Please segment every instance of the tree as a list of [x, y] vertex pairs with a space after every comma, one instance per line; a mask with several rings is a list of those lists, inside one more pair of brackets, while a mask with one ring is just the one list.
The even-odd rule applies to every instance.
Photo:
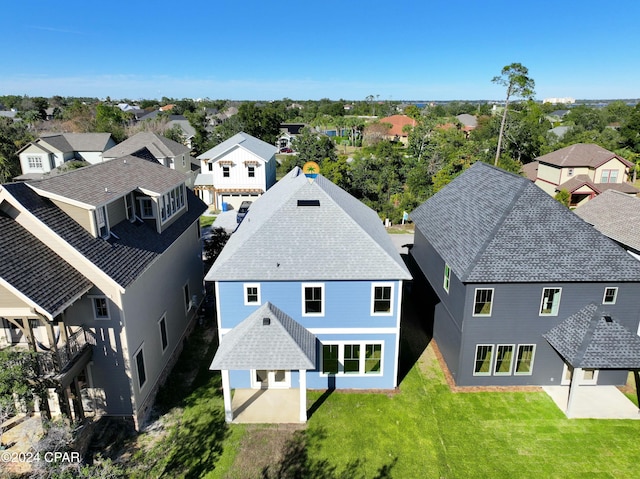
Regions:
[[213, 263], [219, 255], [231, 236], [222, 228], [218, 227], [212, 229], [209, 237], [204, 240], [203, 251], [204, 260], [208, 264], [213, 264]]
[[521, 97], [531, 99], [534, 94], [535, 83], [533, 79], [529, 77], [528, 69], [520, 63], [513, 63], [502, 68], [501, 76], [495, 76], [491, 81], [506, 88], [506, 96], [504, 109], [498, 138], [498, 142], [494, 164], [497, 166], [501, 152], [502, 143], [509, 105], [511, 97]]
[[336, 161], [337, 157], [334, 144], [331, 138], [325, 135], [319, 134], [308, 128], [303, 128], [298, 136], [293, 140], [292, 147], [297, 153], [297, 159], [296, 164], [301, 165], [308, 161], [316, 161], [322, 168], [322, 162], [326, 159], [332, 161]]
[[561, 189], [554, 197], [555, 199], [562, 204], [567, 207], [569, 207], [570, 203], [571, 194], [565, 189]]
[[34, 139], [33, 135], [29, 132], [25, 122], [15, 122], [9, 118], [0, 118], [0, 183], [4, 183], [9, 181], [14, 177], [20, 175], [20, 165], [17, 151]]
[[0, 351], [0, 364], [2, 364], [2, 368], [0, 368], [0, 402], [3, 406], [11, 409], [14, 404], [14, 394], [18, 399], [29, 402], [32, 399], [34, 394], [40, 394], [32, 386], [35, 382], [37, 376], [36, 353], [31, 351], [23, 351], [12, 348], [7, 348]]

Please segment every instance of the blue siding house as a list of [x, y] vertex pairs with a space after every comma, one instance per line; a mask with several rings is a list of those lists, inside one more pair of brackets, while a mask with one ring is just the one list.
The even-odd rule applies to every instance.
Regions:
[[[526, 179], [482, 163], [478, 162], [410, 214], [416, 228], [412, 256], [439, 298], [434, 314], [433, 337], [457, 386], [491, 386], [583, 384], [618, 385], [626, 383], [627, 370], [640, 367], [640, 350], [635, 340], [640, 314], [640, 264], [619, 246]], [[558, 332], [573, 328], [577, 317], [581, 318], [585, 333], [576, 337]], [[591, 350], [588, 363], [576, 351]], [[608, 341], [604, 341], [597, 331], [606, 331]]]
[[306, 389], [392, 389], [397, 386], [399, 336], [403, 281], [412, 278], [375, 212], [322, 176], [308, 178], [296, 167], [254, 203], [246, 216], [206, 276], [206, 280], [214, 283], [217, 305], [220, 345], [210, 369], [222, 371], [226, 419], [232, 422], [231, 389], [300, 388], [300, 421], [306, 421]]

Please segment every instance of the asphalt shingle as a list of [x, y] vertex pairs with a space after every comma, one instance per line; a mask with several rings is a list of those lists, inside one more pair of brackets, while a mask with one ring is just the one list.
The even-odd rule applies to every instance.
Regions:
[[591, 303], [580, 310], [543, 335], [555, 350], [573, 367], [600, 369], [640, 369], [640, 337], [630, 331], [600, 308], [595, 303]]
[[627, 281], [640, 281], [640, 263], [633, 261], [625, 251], [525, 178], [504, 171], [481, 162], [478, 162], [410, 214], [415, 225], [463, 282]]
[[301, 369], [308, 370], [315, 369], [316, 355], [316, 337], [305, 328], [272, 304], [267, 302], [255, 311], [224, 336], [209, 369], [216, 370], [244, 370], [251, 369], [284, 370]]

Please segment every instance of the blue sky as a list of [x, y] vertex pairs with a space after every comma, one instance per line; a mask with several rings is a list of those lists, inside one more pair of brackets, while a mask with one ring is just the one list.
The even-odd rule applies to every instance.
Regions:
[[490, 81], [506, 65], [518, 61], [526, 66], [536, 83], [536, 99], [567, 96], [579, 99], [640, 98], [640, 60], [639, 1], [547, 0], [409, 0], [402, 2], [371, 0], [325, 0], [321, 2], [279, 0], [137, 1], [18, 0], [5, 3], [2, 8], [3, 30], [0, 41], [0, 94], [86, 96], [136, 99], [169, 97], [247, 100], [306, 99], [362, 100], [370, 94], [382, 100], [453, 100], [502, 99], [504, 90]]

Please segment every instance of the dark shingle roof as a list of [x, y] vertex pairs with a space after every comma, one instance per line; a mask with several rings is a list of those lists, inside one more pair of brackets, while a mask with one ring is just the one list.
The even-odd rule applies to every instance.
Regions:
[[92, 283], [13, 219], [0, 212], [0, 273], [0, 277], [52, 316], [57, 315], [62, 307], [87, 291], [92, 287]]
[[193, 224], [206, 209], [206, 205], [187, 188], [188, 211], [184, 213], [161, 234], [145, 224], [122, 221], [110, 230], [121, 239], [112, 241], [107, 241], [93, 236], [49, 200], [36, 194], [26, 183], [13, 183], [4, 185], [8, 192], [30, 212], [122, 287], [126, 287], [130, 284], [189, 227]]
[[159, 195], [169, 191], [184, 182], [184, 174], [151, 161], [133, 156], [129, 156], [106, 162], [92, 165], [30, 183], [35, 190], [44, 195], [51, 194], [67, 198], [81, 203], [88, 206], [101, 206], [121, 197], [125, 194], [138, 189], [144, 192]]
[[572, 367], [603, 369], [640, 369], [640, 338], [610, 316], [592, 302], [543, 335], [551, 345]]
[[448, 264], [459, 279], [464, 282], [622, 281], [640, 281], [640, 263], [633, 261], [625, 251], [528, 180], [483, 163], [478, 162], [411, 213], [411, 217], [419, 230]]
[[[267, 302], [255, 311], [224, 336], [209, 369], [216, 370], [222, 369], [235, 370], [256, 369], [279, 370], [304, 369], [308, 370], [315, 369], [316, 355], [316, 337], [310, 332], [286, 314], [272, 304]], [[265, 317], [269, 324], [264, 324]]]

